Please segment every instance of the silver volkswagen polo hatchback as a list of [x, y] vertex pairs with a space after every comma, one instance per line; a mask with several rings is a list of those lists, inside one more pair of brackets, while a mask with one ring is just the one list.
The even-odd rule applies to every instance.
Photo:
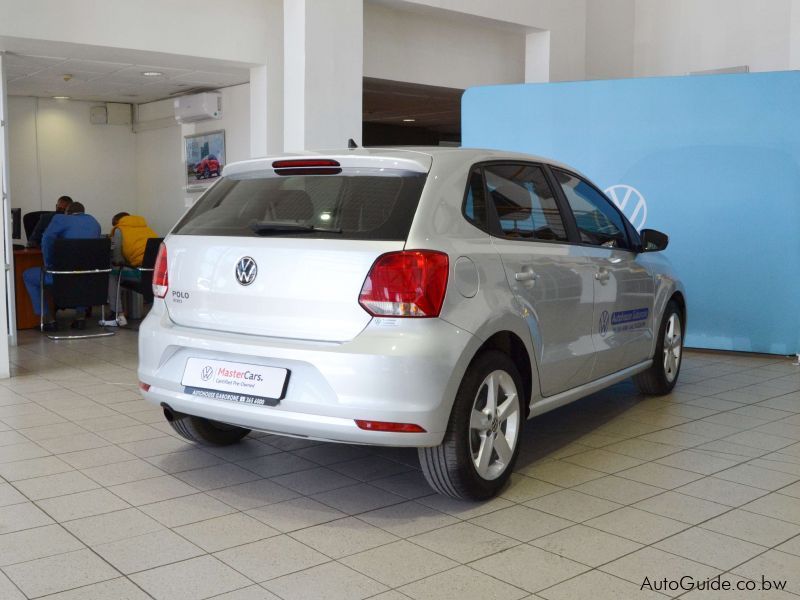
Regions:
[[146, 399], [163, 407], [165, 417], [181, 436], [201, 444], [235, 444], [252, 430], [334, 442], [418, 448], [422, 470], [434, 490], [452, 497], [482, 499], [496, 494], [509, 477], [519, 452], [523, 421], [631, 377], [645, 394], [666, 394], [674, 387], [680, 369], [686, 310], [684, 289], [661, 251], [667, 246], [667, 236], [652, 229], [638, 233], [601, 191], [577, 171], [544, 158], [477, 149], [421, 148], [413, 149], [359, 149], [251, 160], [226, 166], [222, 176], [179, 221], [161, 246], [153, 278], [155, 304], [140, 328], [140, 387]]

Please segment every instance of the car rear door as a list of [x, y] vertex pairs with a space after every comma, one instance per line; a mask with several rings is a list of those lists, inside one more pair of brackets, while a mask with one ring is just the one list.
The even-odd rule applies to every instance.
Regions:
[[591, 336], [593, 309], [593, 282], [591, 269], [581, 248], [569, 243], [563, 217], [556, 197], [541, 165], [519, 162], [484, 164], [483, 169], [491, 221], [492, 243], [500, 254], [507, 279], [529, 328], [537, 354], [541, 391], [544, 396], [550, 396], [585, 383], [591, 376], [594, 357]]
[[594, 278], [594, 315], [592, 323], [592, 337], [597, 355], [592, 377], [596, 379], [634, 365], [648, 359], [652, 348], [654, 329], [653, 303], [655, 286], [653, 277], [649, 270], [637, 261], [638, 254], [624, 217], [600, 191], [584, 178], [562, 169], [551, 168], [570, 209], [580, 240], [581, 247], [591, 266]]

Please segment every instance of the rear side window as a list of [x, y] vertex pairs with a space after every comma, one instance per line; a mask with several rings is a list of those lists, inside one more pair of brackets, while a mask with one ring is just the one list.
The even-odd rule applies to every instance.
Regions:
[[553, 192], [541, 167], [521, 164], [489, 165], [484, 168], [487, 189], [499, 221], [502, 236], [511, 239], [525, 239], [539, 241], [567, 241], [567, 233]]
[[480, 168], [476, 167], [471, 171], [464, 206], [464, 213], [467, 218], [478, 227], [485, 230], [488, 228], [488, 221], [486, 201], [486, 197], [482, 173]]
[[339, 239], [356, 239], [401, 241], [407, 238], [426, 178], [425, 174], [403, 171], [346, 168], [336, 175], [306, 175], [276, 176], [270, 173], [249, 173], [225, 177], [204, 194], [178, 224], [173, 233], [183, 235], [225, 236], [253, 236], [329, 237]]
[[553, 173], [561, 185], [569, 205], [574, 215], [582, 243], [613, 248], [621, 248], [626, 249], [630, 247], [623, 219], [619, 212], [612, 206], [608, 199], [587, 182], [576, 176], [566, 172], [554, 169]]

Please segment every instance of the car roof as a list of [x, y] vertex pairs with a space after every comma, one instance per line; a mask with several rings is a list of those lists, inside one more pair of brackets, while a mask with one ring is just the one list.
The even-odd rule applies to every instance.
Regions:
[[231, 174], [272, 169], [271, 162], [278, 159], [306, 158], [317, 157], [324, 158], [349, 159], [362, 158], [367, 160], [374, 159], [387, 159], [408, 165], [411, 164], [417, 166], [414, 170], [427, 171], [437, 156], [454, 155], [461, 155], [464, 161], [472, 163], [495, 160], [518, 160], [545, 163], [575, 171], [572, 167], [545, 157], [516, 152], [489, 149], [440, 146], [409, 146], [407, 147], [375, 147], [294, 152], [235, 162], [226, 165], [223, 174]]

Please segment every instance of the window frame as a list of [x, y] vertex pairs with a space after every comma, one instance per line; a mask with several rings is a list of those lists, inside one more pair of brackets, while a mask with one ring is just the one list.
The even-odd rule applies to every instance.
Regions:
[[[575, 243], [579, 239], [573, 217], [563, 195], [560, 185], [554, 187], [555, 180], [550, 172], [546, 163], [513, 159], [507, 160], [496, 159], [473, 163], [468, 170], [467, 181], [462, 202], [462, 215], [469, 224], [495, 238], [513, 242], [555, 244], [563, 245]], [[510, 238], [503, 232], [494, 202], [490, 201], [490, 195], [484, 169], [493, 166], [518, 166], [540, 168], [547, 184], [551, 189], [556, 206], [562, 221], [567, 238], [566, 240], [550, 240], [530, 238]], [[486, 203], [487, 221], [485, 228], [468, 216], [466, 212], [468, 194], [470, 193], [472, 173], [479, 168]]]
[[583, 182], [596, 191], [599, 195], [620, 217], [624, 227], [624, 232], [628, 248], [605, 248], [638, 254], [640, 250], [640, 242], [637, 246], [636, 240], [640, 239], [638, 233], [634, 236], [635, 230], [625, 215], [608, 196], [587, 178], [568, 168], [547, 164], [546, 168], [551, 178], [551, 182], [557, 186], [557, 193], [562, 199], [568, 211], [571, 227], [574, 232], [576, 245], [592, 248], [603, 248], [603, 246], [582, 241], [576, 219], [566, 194], [556, 176], [554, 172], [559, 171], [576, 178]]
[[[487, 192], [484, 173], [483, 172], [483, 163], [475, 163], [468, 168], [467, 172], [466, 183], [462, 201], [461, 210], [462, 217], [472, 226], [485, 233], [492, 235], [490, 229], [488, 203], [487, 206], [487, 222], [484, 226], [467, 214], [467, 207], [468, 197], [471, 190], [473, 171], [478, 170], [481, 181], [481, 185], [485, 196]], [[487, 202], [485, 197], [484, 202]]]

